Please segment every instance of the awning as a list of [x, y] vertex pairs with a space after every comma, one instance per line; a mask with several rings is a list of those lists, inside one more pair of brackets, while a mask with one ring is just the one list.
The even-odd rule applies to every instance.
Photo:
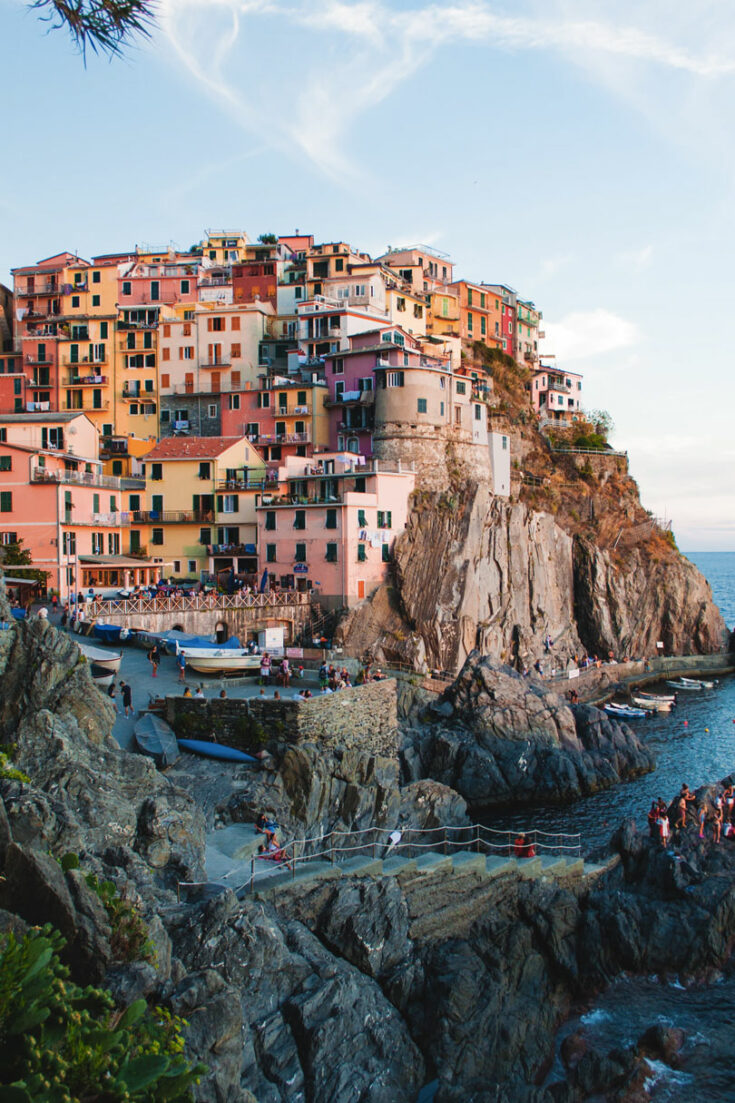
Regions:
[[131, 569], [170, 566], [172, 563], [157, 561], [152, 559], [121, 556], [78, 556], [79, 565], [104, 568], [126, 568]]

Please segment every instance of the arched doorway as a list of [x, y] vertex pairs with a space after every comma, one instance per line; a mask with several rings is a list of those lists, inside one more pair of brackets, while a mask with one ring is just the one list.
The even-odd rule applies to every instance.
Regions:
[[229, 632], [226, 622], [220, 621], [217, 625], [215, 630], [217, 643], [224, 644], [229, 638]]

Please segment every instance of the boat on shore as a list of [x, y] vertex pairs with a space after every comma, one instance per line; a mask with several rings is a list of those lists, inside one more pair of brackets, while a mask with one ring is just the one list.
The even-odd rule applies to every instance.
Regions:
[[178, 739], [179, 748], [192, 753], [218, 760], [252, 764], [258, 764], [258, 759], [235, 748], [217, 743], [200, 740]]
[[92, 664], [91, 674], [95, 685], [101, 690], [107, 691], [112, 684], [115, 678], [115, 674], [100, 668], [95, 668], [96, 664]]
[[678, 690], [687, 691], [699, 691], [703, 689], [713, 689], [717, 683], [716, 681], [708, 681], [681, 677], [678, 681], [668, 680], [667, 685]]
[[146, 713], [136, 722], [133, 733], [136, 745], [141, 753], [153, 758], [157, 767], [162, 768], [172, 765], [180, 756], [179, 748], [174, 731], [163, 719], [153, 713]]
[[199, 648], [179, 647], [178, 652], [184, 656], [187, 664], [191, 669], [200, 673], [221, 673], [254, 672], [259, 670], [261, 659], [259, 655], [251, 653], [245, 649], [207, 648]]
[[115, 652], [95, 647], [89, 644], [77, 641], [77, 645], [82, 653], [89, 662], [109, 673], [115, 674], [119, 672], [122, 656], [122, 652]]
[[609, 715], [614, 717], [626, 719], [639, 718], [644, 718], [649, 714], [645, 709], [611, 702], [604, 706], [603, 710]]

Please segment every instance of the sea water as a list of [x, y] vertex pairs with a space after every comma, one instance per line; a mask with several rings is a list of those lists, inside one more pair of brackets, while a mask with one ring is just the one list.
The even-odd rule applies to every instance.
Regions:
[[[645, 1085], [654, 1103], [694, 1103], [703, 1099], [716, 1103], [734, 1103], [735, 1094], [735, 969], [729, 965], [717, 983], [687, 988], [673, 978], [622, 978], [566, 1024], [557, 1038], [557, 1049], [566, 1035], [580, 1029], [591, 1045], [602, 1052], [633, 1045], [649, 1026], [659, 1023], [682, 1029], [686, 1036], [679, 1069], [673, 1070], [659, 1062], [651, 1062], [652, 1075]], [[624, 817], [633, 816], [643, 827], [649, 799], [660, 794], [669, 800], [684, 780], [693, 788], [735, 771], [735, 677], [729, 676], [714, 690], [688, 696], [674, 715], [635, 723], [636, 731], [655, 747], [658, 764], [653, 774], [564, 809], [542, 813], [540, 819], [566, 830], [581, 830], [585, 841], [603, 841]], [[689, 557], [709, 580], [714, 597], [731, 629], [735, 621], [735, 553], [689, 553]], [[549, 1080], [564, 1078], [558, 1056]]]

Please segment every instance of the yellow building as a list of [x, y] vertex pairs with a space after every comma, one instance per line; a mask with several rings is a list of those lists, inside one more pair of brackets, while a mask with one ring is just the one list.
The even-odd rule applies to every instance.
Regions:
[[85, 412], [101, 433], [103, 424], [114, 420], [114, 384], [117, 367], [116, 346], [117, 308], [117, 264], [106, 262], [80, 262], [68, 269], [68, 281], [62, 285], [61, 307], [64, 323], [59, 332], [58, 347], [60, 409]]
[[201, 255], [217, 265], [228, 265], [245, 259], [249, 239], [246, 233], [240, 230], [219, 230], [209, 229], [200, 243]]
[[233, 567], [236, 573], [255, 573], [257, 569], [257, 541], [256, 498], [264, 488], [265, 466], [259, 451], [246, 439], [235, 437], [169, 437], [161, 441], [145, 456], [144, 471], [147, 481], [147, 508], [140, 518], [150, 524], [150, 552], [170, 564], [174, 578], [197, 578]]

